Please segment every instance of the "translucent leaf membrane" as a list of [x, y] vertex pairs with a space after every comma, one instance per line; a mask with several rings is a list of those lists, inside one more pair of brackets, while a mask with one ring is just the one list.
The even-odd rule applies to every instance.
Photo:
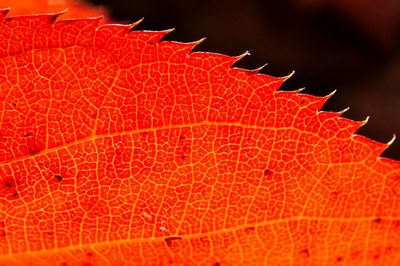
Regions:
[[329, 97], [316, 97], [296, 91], [278, 91], [287, 77], [279, 78], [231, 66], [243, 56], [234, 57], [220, 54], [191, 51], [200, 42], [182, 43], [161, 40], [169, 32], [135, 31], [132, 25], [99, 25], [101, 19], [57, 20], [58, 14], [12, 17], [6, 17], [7, 10], [2, 10], [0, 26], [0, 262], [5, 265], [256, 265], [395, 265], [400, 263], [400, 165], [398, 161], [379, 157], [388, 144], [379, 143], [354, 133], [365, 123], [339, 117], [343, 112], [336, 113], [319, 111]]

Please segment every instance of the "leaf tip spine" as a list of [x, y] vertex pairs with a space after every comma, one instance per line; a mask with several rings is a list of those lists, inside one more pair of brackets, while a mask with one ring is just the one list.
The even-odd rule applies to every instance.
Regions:
[[396, 134], [393, 134], [392, 138], [386, 143], [388, 146], [392, 145], [396, 139]]

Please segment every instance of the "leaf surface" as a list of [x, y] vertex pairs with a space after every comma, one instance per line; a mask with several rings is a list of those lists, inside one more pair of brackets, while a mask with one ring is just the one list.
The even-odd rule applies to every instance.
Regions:
[[0, 21], [0, 262], [4, 265], [269, 265], [395, 265], [400, 263], [400, 162], [380, 157], [387, 145], [354, 134], [363, 123], [340, 117], [341, 113], [319, 111], [328, 97], [317, 97], [294, 91], [278, 91], [279, 87], [286, 78], [278, 78], [231, 66], [243, 56], [233, 57], [220, 54], [191, 51], [200, 42], [182, 43], [160, 40], [169, 32], [135, 31], [132, 25], [99, 25], [101, 19], [56, 20], [58, 14], [12, 17], [6, 17], [7, 10], [1, 10]]
[[[10, 8], [9, 15], [15, 16], [16, 15], [24, 15], [28, 14], [58, 12], [61, 10], [69, 10], [63, 14], [63, 19], [70, 18], [83, 18], [93, 16], [102, 16], [107, 13], [106, 10], [100, 7], [96, 7], [89, 5], [87, 1], [79, 0], [43, 0], [27, 1], [6, 0], [2, 0], [0, 6]], [[108, 19], [106, 19], [101, 22], [108, 22]]]

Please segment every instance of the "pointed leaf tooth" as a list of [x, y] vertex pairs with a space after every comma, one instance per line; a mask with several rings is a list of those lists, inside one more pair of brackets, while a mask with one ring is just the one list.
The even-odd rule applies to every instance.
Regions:
[[337, 90], [336, 89], [334, 90], [330, 93], [325, 96], [322, 96], [328, 100], [330, 98], [335, 94], [336, 94]]
[[[70, 44], [60, 43], [60, 40], [70, 40], [73, 38], [63, 38], [59, 32], [57, 32], [57, 25], [64, 23], [74, 24], [76, 32], [86, 28], [84, 21], [88, 20], [67, 20], [55, 21], [58, 16], [62, 14], [62, 12], [58, 12], [56, 13], [52, 13], [36, 15], [28, 15], [8, 17], [0, 23], [7, 25], [7, 27], [2, 27], [2, 34], [0, 37], [0, 56], [8, 55], [8, 56], [16, 54], [35, 48], [40, 49], [44, 47], [56, 47], [70, 45]], [[75, 45], [87, 40], [83, 33], [78, 40], [73, 42]], [[24, 30], [28, 27], [32, 27], [32, 30]], [[92, 38], [90, 38], [90, 42], [92, 42]], [[21, 40], [27, 40], [22, 42]]]
[[346, 118], [338, 116], [338, 113], [331, 112], [327, 111], [322, 111], [318, 113], [318, 118], [321, 124], [321, 128], [322, 130], [318, 133], [325, 139], [334, 139], [338, 138], [340, 139], [344, 139], [352, 137], [359, 128], [363, 125], [362, 122], [356, 121]]
[[[57, 20], [52, 26], [52, 34], [49, 39], [49, 43], [50, 43], [64, 47], [75, 45], [95, 45], [94, 37], [97, 32], [98, 27], [100, 22], [103, 19], [99, 17], [94, 17], [92, 18], [79, 19]], [[71, 35], [74, 34], [79, 34], [79, 38], [72, 38]]]
[[381, 156], [382, 153], [386, 150], [394, 143], [396, 139], [396, 135], [394, 133], [392, 137], [388, 142], [384, 143], [382, 143], [383, 146], [382, 151], [376, 156]]
[[[189, 62], [189, 64], [190, 64], [194, 66], [203, 66], [208, 70], [217, 71], [215, 72], [222, 73], [226, 73], [226, 69], [228, 69], [237, 61], [237, 57], [216, 53], [199, 51], [197, 51], [190, 53]], [[221, 72], [221, 67], [225, 69], [224, 72]]]
[[69, 10], [67, 9], [63, 9], [65, 10], [62, 10], [58, 12], [51, 14], [49, 14], [50, 23], [55, 23], [60, 16], [64, 14]]
[[[159, 43], [158, 48], [162, 51], [159, 56], [160, 60], [165, 60], [169, 62], [169, 63], [180, 64], [185, 64], [188, 56], [192, 54], [192, 51], [194, 48], [198, 43], [197, 41], [195, 42], [190, 42], [186, 43], [171, 41], [163, 41]], [[179, 67], [177, 66], [170, 66], [173, 67]]]
[[387, 142], [388, 147], [389, 146], [393, 144], [395, 142], [396, 138], [396, 134], [393, 134], [392, 138]]
[[329, 119], [333, 119], [336, 118], [340, 116], [340, 113], [337, 112], [325, 111], [322, 110], [318, 111], [318, 117], [321, 122]]
[[295, 70], [292, 70], [292, 72], [285, 76], [281, 77], [280, 77], [277, 79], [282, 79], [282, 83], [289, 79], [295, 74]]
[[266, 63], [261, 66], [257, 68], [253, 69], [246, 69], [245, 71], [252, 75], [258, 74], [259, 72], [260, 71], [265, 68], [268, 64], [269, 63]]
[[119, 27], [121, 28], [120, 33], [124, 34], [128, 33], [127, 36], [130, 40], [131, 39], [137, 40], [139, 35], [141, 37], [140, 39], [146, 43], [152, 43], [152, 44], [161, 42], [161, 39], [169, 33], [175, 30], [174, 28], [164, 30], [160, 31], [144, 30], [132, 30], [131, 26], [129, 25], [117, 24], [112, 25], [115, 27]]
[[[346, 119], [348, 120], [348, 124], [352, 129], [353, 127], [354, 133], [360, 128], [367, 124], [370, 118], [368, 115], [364, 120], [358, 121], [350, 119]], [[343, 119], [342, 116], [341, 119]]]
[[[193, 49], [203, 41], [206, 39], [204, 38], [201, 39], [193, 42], [189, 42], [183, 43], [185, 42], [167, 41], [163, 41], [159, 44], [164, 45], [169, 48], [167, 48], [167, 53], [170, 54], [173, 50], [173, 55], [169, 60], [170, 63], [175, 63], [179, 62], [183, 64], [186, 59], [186, 56], [193, 53]], [[182, 58], [182, 54], [184, 55]]]
[[279, 90], [284, 82], [290, 78], [291, 77], [292, 77], [295, 72], [296, 71], [292, 71], [291, 73], [285, 76], [281, 77], [273, 77], [268, 75], [260, 74], [259, 74], [253, 76], [258, 76], [265, 77], [267, 81], [265, 82], [264, 86], [268, 86], [269, 89], [273, 91], [280, 92]]
[[[284, 127], [294, 125], [301, 129], [308, 130], [312, 127], [317, 123], [319, 123], [317, 113], [321, 107], [324, 103], [325, 99], [321, 97], [298, 93], [297, 91], [276, 91], [274, 94], [275, 101], [277, 106], [282, 106], [276, 111], [278, 114], [277, 125]], [[281, 119], [280, 117], [286, 117], [286, 120]], [[292, 119], [287, 119], [290, 117]]]
[[[373, 140], [365, 136], [357, 134], [353, 134], [352, 138], [360, 143], [363, 147], [359, 147], [361, 148], [357, 149], [357, 153], [361, 153], [365, 150], [371, 151], [372, 154], [366, 154], [358, 154], [359, 156], [364, 158], [364, 160], [367, 159], [368, 155], [369, 155], [370, 158], [371, 156], [372, 155], [372, 160], [376, 160], [376, 158], [380, 156], [389, 146], [388, 144]], [[364, 148], [366, 145], [369, 149]]]
[[128, 38], [130, 37], [129, 35], [133, 32], [137, 32], [130, 29], [132, 29], [131, 25], [119, 24], [103, 24], [105, 25], [100, 25], [98, 28], [102, 30], [104, 30], [108, 28], [111, 32], [112, 30], [112, 37], [114, 37], [118, 36], [123, 37], [127, 36]]
[[184, 42], [186, 43], [181, 42], [169, 41], [167, 42], [171, 45], [174, 45], [173, 49], [174, 48], [176, 48], [176, 51], [183, 51], [187, 54], [189, 54], [193, 53], [193, 49], [207, 38], [203, 38], [201, 39], [196, 41], [190, 42]]
[[204, 37], [200, 39], [199, 40], [187, 43], [187, 44], [192, 46], [191, 47], [190, 53], [192, 53], [194, 48], [198, 46], [200, 44], [208, 38]]
[[132, 31], [133, 34], [141, 31], [132, 30], [134, 31], [130, 30], [132, 29], [131, 25], [119, 24], [102, 24], [104, 25], [99, 25], [97, 29], [98, 31], [102, 31], [103, 33], [108, 32], [110, 36], [121, 36], [121, 37], [129, 33], [128, 36], [128, 38]]
[[311, 96], [311, 98], [315, 99], [314, 104], [317, 109], [318, 107], [317, 111], [320, 111], [321, 109], [325, 104], [329, 98], [333, 96], [336, 92], [336, 90], [333, 91], [327, 95], [323, 96]]
[[369, 119], [369, 117], [368, 117], [362, 121], [357, 121], [350, 119], [342, 117], [338, 117], [338, 119], [336, 119], [336, 123], [338, 135], [338, 137], [345, 137], [345, 138], [355, 134], [356, 131], [367, 123]]
[[347, 112], [350, 108], [351, 107], [347, 107], [342, 110], [337, 112], [336, 113], [340, 116]]
[[[326, 100], [325, 97], [316, 96], [305, 94], [298, 93], [298, 89], [297, 91], [293, 91], [287, 92], [293, 94], [290, 99], [295, 102], [298, 107], [298, 111], [294, 111], [295, 119], [294, 124], [299, 128], [303, 130], [312, 130], [312, 128], [316, 124], [324, 123], [324, 121], [337, 117], [338, 115], [333, 113], [320, 111]], [[283, 92], [282, 90], [277, 92]]]
[[258, 74], [247, 74], [247, 83], [257, 90], [257, 93], [260, 98], [267, 101], [266, 97], [269, 98], [271, 93], [278, 90], [282, 82], [282, 80], [278, 78], [266, 74], [260, 73], [256, 73]]
[[254, 68], [255, 74], [257, 74], [267, 66], [268, 66], [268, 63], [266, 63], [264, 64], [259, 67], [255, 69]]
[[12, 28], [21, 27], [33, 27], [35, 30], [37, 27], [46, 26], [50, 26], [55, 20], [55, 18], [62, 14], [64, 14], [66, 10], [54, 13], [48, 13], [33, 15], [19, 15], [6, 17], [6, 18], [3, 23], [9, 24], [7, 25]]
[[274, 77], [274, 81], [268, 84], [269, 86], [273, 88], [273, 90], [278, 91], [281, 87], [283, 83], [294, 75], [295, 71], [293, 70], [292, 72], [285, 76], [281, 77]]
[[139, 24], [143, 22], [144, 18], [143, 16], [142, 18], [141, 18], [135, 22], [131, 23], [129, 26], [129, 30], [132, 31], [133, 31], [135, 27], [139, 25]]
[[171, 29], [167, 29], [160, 31], [148, 31], [146, 32], [150, 32], [154, 34], [152, 38], [149, 39], [149, 42], [158, 43], [156, 42], [161, 42], [164, 37], [168, 34], [174, 31], [176, 29], [174, 28], [169, 28]]
[[358, 122], [362, 125], [359, 127], [361, 127], [367, 124], [370, 118], [370, 116], [368, 116], [363, 120]]
[[298, 94], [303, 94], [301, 92], [305, 90], [307, 88], [303, 87], [296, 90], [291, 91], [295, 93]]
[[[18, 15], [12, 15], [5, 19], [10, 21], [13, 20], [22, 21], [20, 20], [25, 21], [27, 18], [35, 23], [34, 21], [36, 20], [40, 23], [47, 23], [52, 24], [56, 21], [59, 16], [63, 15], [68, 12], [68, 8], [65, 8], [61, 10], [56, 12], [51, 12], [38, 14]], [[75, 19], [64, 19], [64, 21], [67, 20], [77, 20]]]
[[[130, 41], [133, 42], [137, 42], [138, 31], [130, 31], [130, 25], [114, 24], [104, 24], [97, 27], [95, 33], [94, 45], [99, 49], [106, 49], [107, 51], [111, 51], [121, 46], [121, 40], [124, 40], [126, 42]], [[143, 39], [148, 36], [145, 34], [143, 34]], [[137, 45], [137, 49], [141, 48]], [[66, 29], [67, 33], [69, 31]]]
[[341, 111], [336, 112], [320, 110], [319, 112], [318, 110], [318, 117], [321, 122], [332, 119], [335, 119], [339, 117], [345, 112], [350, 109], [349, 108], [349, 106]]
[[316, 112], [320, 111], [323, 106], [326, 102], [327, 98], [326, 97], [316, 96], [308, 94], [299, 94], [300, 98], [299, 104], [301, 107], [305, 107], [308, 109], [314, 111], [312, 112]]
[[247, 56], [250, 56], [251, 55], [250, 51], [246, 50], [245, 52], [237, 56], [233, 56], [238, 60], [242, 60], [241, 59]]
[[[249, 51], [245, 51], [245, 52], [237, 56], [234, 56], [232, 57], [233, 61], [232, 65], [238, 62], [242, 59], [247, 56], [250, 56], [251, 55]], [[235, 66], [235, 69], [239, 69], [243, 71], [243, 69], [241, 68], [236, 68]]]

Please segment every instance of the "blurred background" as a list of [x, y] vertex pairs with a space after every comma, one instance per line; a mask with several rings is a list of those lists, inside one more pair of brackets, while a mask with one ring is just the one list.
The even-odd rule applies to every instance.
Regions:
[[[179, 0], [90, 0], [91, 4], [104, 6], [112, 20], [128, 23], [132, 23], [144, 17], [144, 21], [135, 29], [155, 30], [176, 29], [164, 39], [188, 42], [207, 37], [196, 49], [233, 55], [239, 55], [249, 50], [250, 54], [235, 65], [252, 70], [268, 62], [268, 66], [260, 72], [275, 76], [285, 76], [295, 70], [295, 75], [285, 83], [281, 89], [292, 90], [305, 87], [305, 93], [322, 96], [330, 93], [336, 89], [336, 93], [322, 109], [329, 111], [341, 111], [347, 107], [351, 108], [342, 116], [356, 120], [363, 120], [369, 115], [369, 122], [357, 132], [378, 141], [386, 143], [396, 134], [398, 139], [383, 153], [385, 157], [400, 159], [400, 0], [253, 0], [239, 1], [231, 0], [201, 1]], [[46, 0], [52, 5], [61, 5], [68, 0]]]

